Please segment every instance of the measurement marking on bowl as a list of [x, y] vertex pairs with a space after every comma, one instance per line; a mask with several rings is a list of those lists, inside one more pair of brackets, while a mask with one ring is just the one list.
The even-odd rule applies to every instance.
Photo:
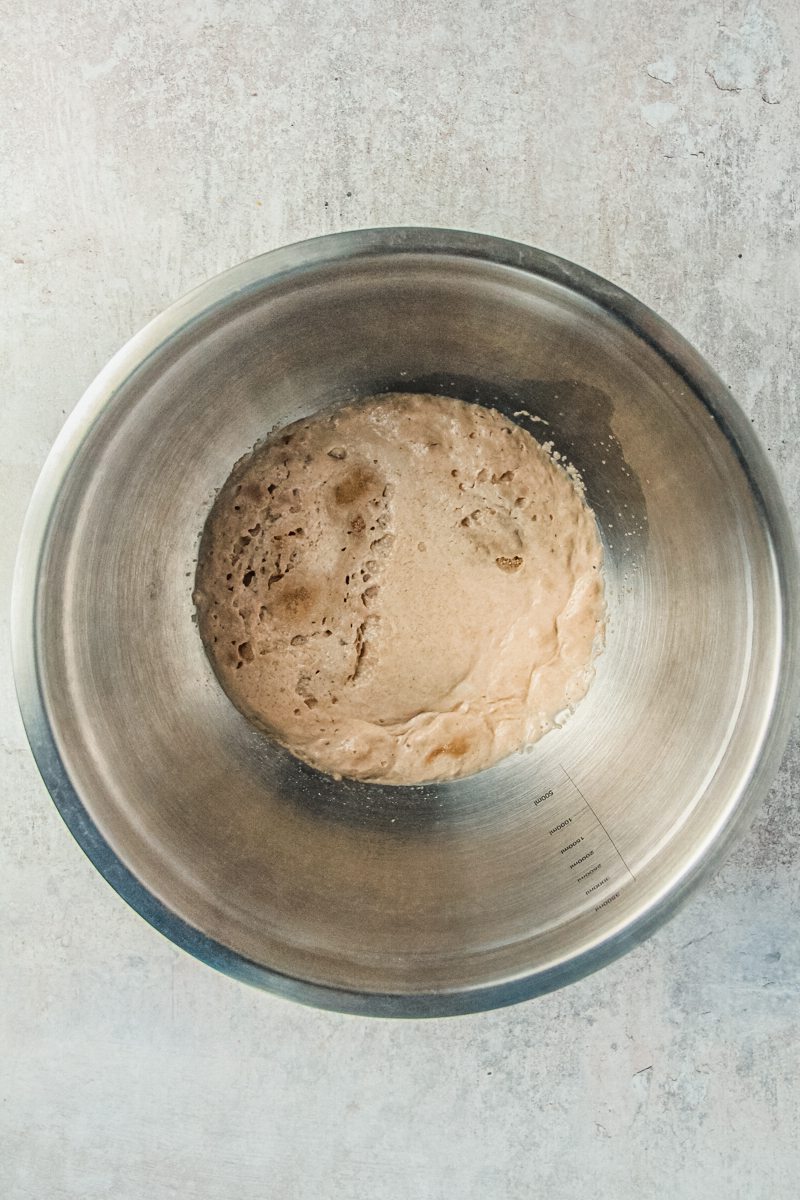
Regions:
[[591, 804], [590, 804], [581, 790], [563, 766], [561, 764], [561, 769], [583, 802], [589, 810], [597, 823], [603, 831], [616, 854], [622, 863], [628, 873], [634, 881], [636, 877], [628, 865], [605, 826], [600, 820]]
[[565, 893], [573, 896], [582, 909], [594, 908], [595, 913], [617, 900], [625, 883], [636, 878], [605, 825], [568, 771], [559, 764], [564, 780], [558, 780], [534, 799], [533, 806], [541, 812], [548, 839], [552, 844], [553, 868], [560, 879], [568, 881]]

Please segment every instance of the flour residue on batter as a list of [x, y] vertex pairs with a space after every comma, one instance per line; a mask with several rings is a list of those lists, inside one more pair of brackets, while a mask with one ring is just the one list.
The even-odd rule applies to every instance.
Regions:
[[593, 659], [603, 639], [602, 551], [597, 526], [579, 483], [526, 431], [495, 410], [441, 396], [391, 394], [362, 400], [293, 424], [276, 433], [237, 463], [214, 503], [202, 537], [194, 594], [200, 632], [215, 672], [231, 700], [248, 718], [309, 764], [331, 775], [400, 784], [464, 776], [486, 767], [543, 736], [585, 695], [593, 675]]

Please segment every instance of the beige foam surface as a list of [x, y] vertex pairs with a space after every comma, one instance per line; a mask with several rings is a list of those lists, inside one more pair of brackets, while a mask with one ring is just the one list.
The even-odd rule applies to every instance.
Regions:
[[602, 551], [595, 520], [574, 480], [529, 433], [496, 411], [446, 397], [393, 394], [363, 400], [291, 425], [273, 435], [238, 463], [217, 497], [204, 531], [194, 593], [202, 638], [223, 688], [243, 713], [305, 761], [330, 774], [399, 784], [467, 775], [538, 739], [586, 694], [603, 629]]

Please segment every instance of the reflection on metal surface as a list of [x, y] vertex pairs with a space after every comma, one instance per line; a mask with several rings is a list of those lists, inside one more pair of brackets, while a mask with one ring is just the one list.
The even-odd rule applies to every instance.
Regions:
[[[75, 836], [118, 891], [173, 940], [219, 968], [297, 999], [349, 1011], [388, 1015], [452, 1014], [509, 1003], [568, 982], [640, 941], [719, 860], [764, 793], [788, 732], [797, 662], [794, 543], [772, 473], [744, 418], [714, 374], [677, 334], [631, 297], [585, 271], [533, 249], [473, 234], [402, 228], [335, 235], [266, 255], [213, 280], [154, 321], [113, 359], [74, 412], [47, 462], [27, 518], [15, 583], [15, 668], [26, 727], [45, 780]], [[380, 787], [321, 777], [251, 729], [216, 684], [192, 619], [191, 593], [198, 536], [211, 501], [235, 460], [267, 431], [338, 399], [397, 388], [448, 393], [495, 405], [548, 438], [580, 470], [606, 544], [609, 627], [596, 681], [573, 717], [529, 751], [467, 780], [412, 788]]]

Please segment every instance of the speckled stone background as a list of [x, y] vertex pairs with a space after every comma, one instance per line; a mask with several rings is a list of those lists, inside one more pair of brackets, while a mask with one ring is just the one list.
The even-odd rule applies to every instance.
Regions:
[[[578, 261], [624, 285], [676, 324], [713, 362], [754, 420], [798, 514], [799, 347], [800, 11], [795, 1], [469, 0], [214, 0], [2, 2], [0, 246], [4, 319], [0, 325], [3, 617], [17, 536], [28, 494], [65, 415], [108, 356], [145, 321], [192, 285], [252, 254], [314, 233], [374, 224], [429, 223], [473, 228], [530, 241]], [[311, 1200], [489, 1200], [656, 1197], [796, 1198], [800, 1173], [799, 745], [795, 740], [753, 832], [710, 887], [643, 948], [571, 989], [500, 1013], [421, 1024], [358, 1020], [298, 1008], [219, 977], [169, 945], [118, 899], [73, 843], [40, 782], [23, 738], [6, 655], [2, 665], [2, 802], [0, 816], [0, 1195], [5, 1200]]]

